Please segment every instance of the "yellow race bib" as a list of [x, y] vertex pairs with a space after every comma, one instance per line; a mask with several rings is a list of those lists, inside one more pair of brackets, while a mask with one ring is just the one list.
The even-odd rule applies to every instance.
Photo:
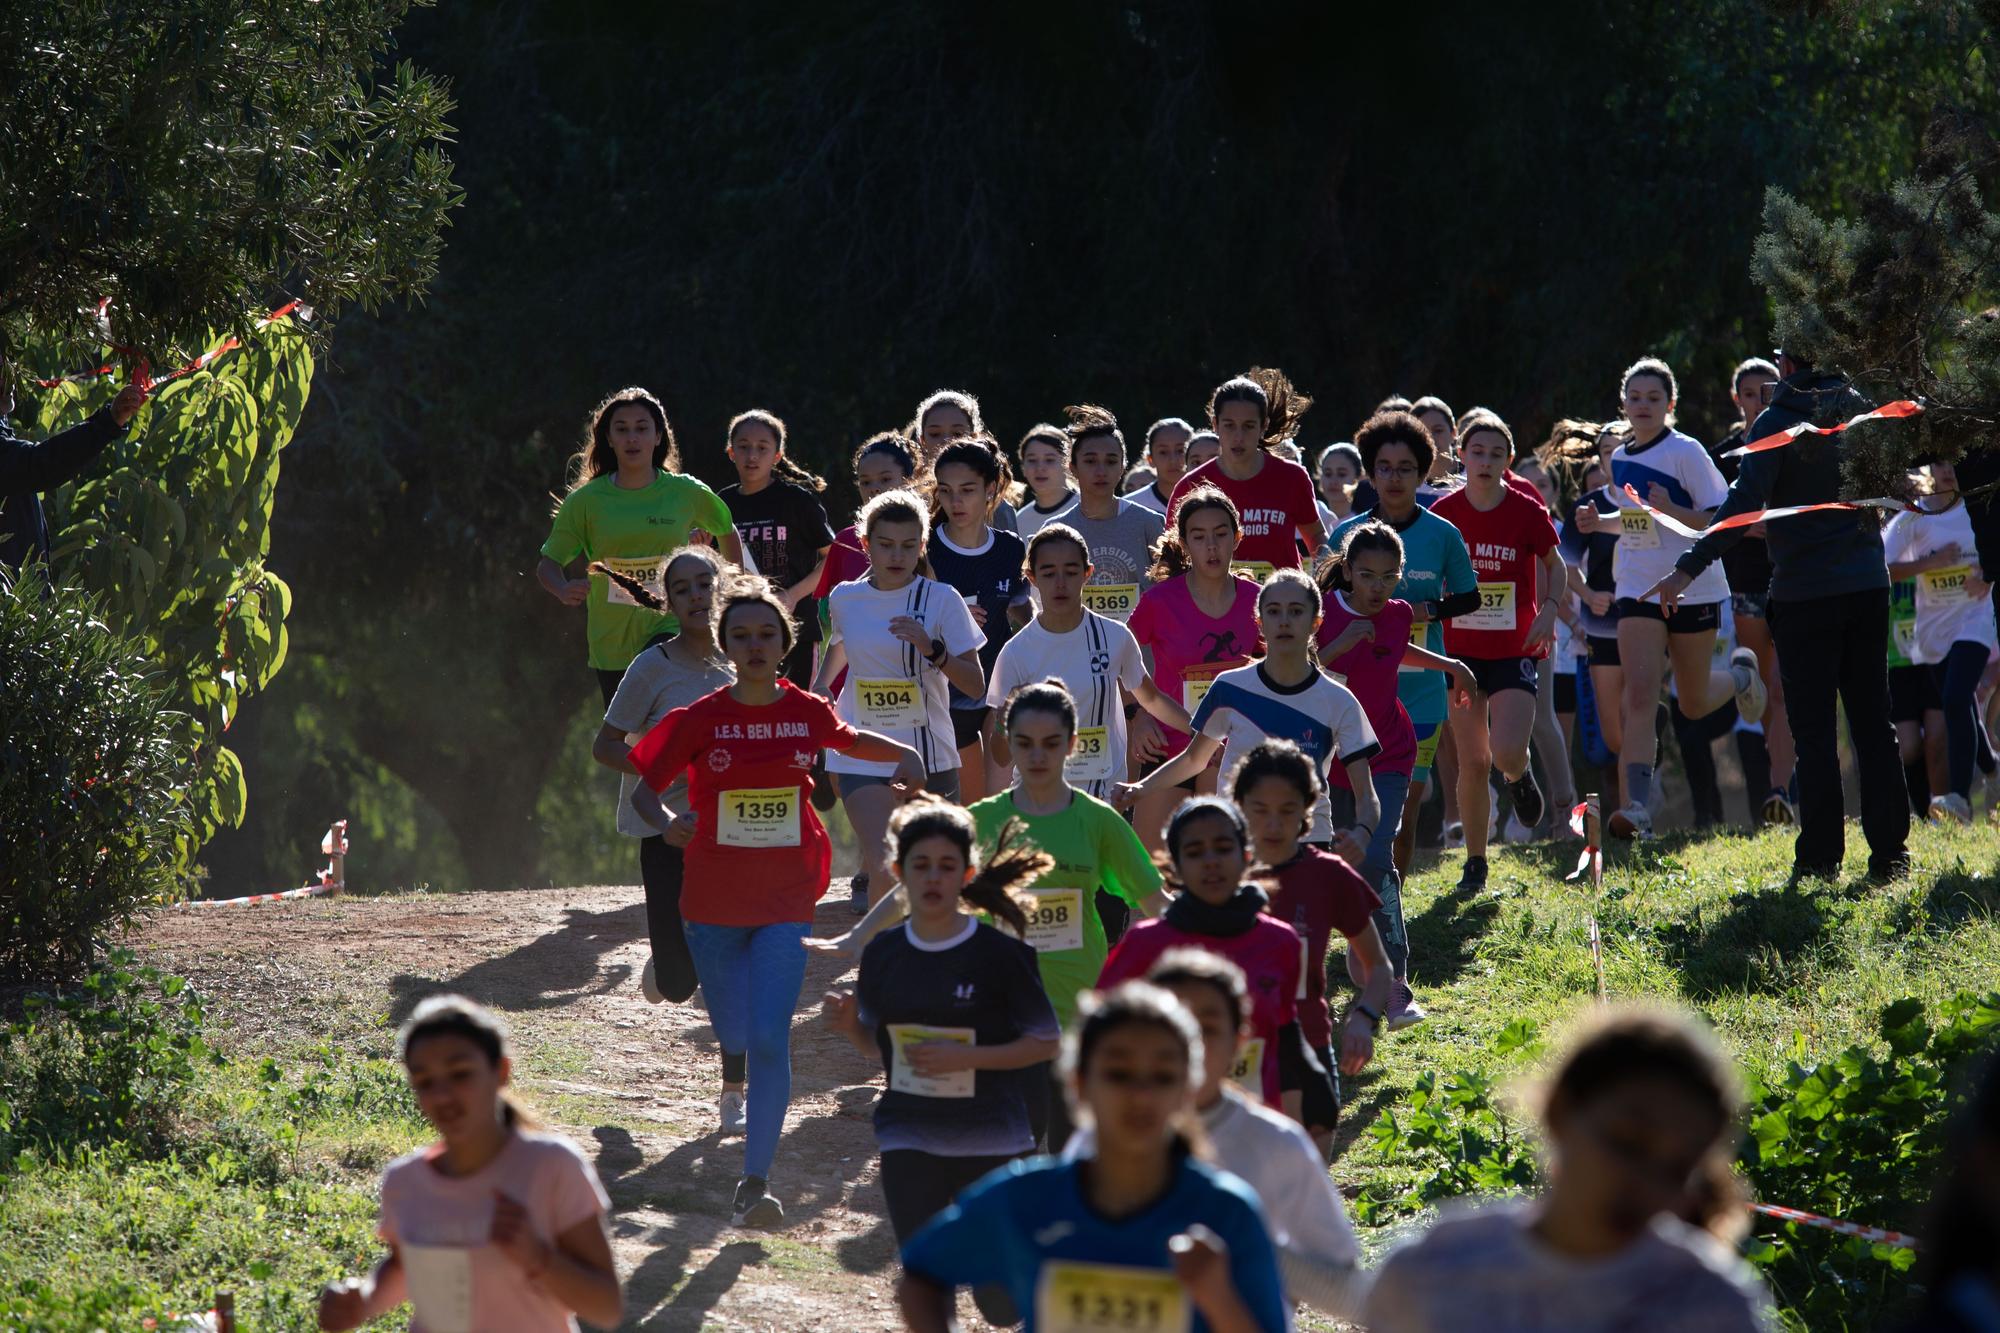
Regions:
[[864, 726], [876, 730], [909, 730], [923, 727], [926, 723], [926, 708], [918, 682], [907, 677], [883, 680], [857, 679], [854, 684], [854, 697], [858, 721]]
[[1965, 589], [1972, 572], [1972, 565], [1966, 564], [1922, 572], [1920, 576], [1927, 603], [1933, 605], [1953, 605], [1967, 603], [1970, 599]]
[[1027, 918], [1026, 942], [1037, 951], [1062, 951], [1082, 948], [1084, 943], [1084, 893], [1080, 888], [1043, 887], [1024, 890], [1014, 896]]
[[1230, 566], [1232, 574], [1250, 579], [1260, 584], [1275, 571], [1276, 567], [1273, 563], [1260, 561], [1234, 561]]
[[1136, 606], [1140, 591], [1137, 583], [1125, 584], [1086, 584], [1082, 591], [1082, 601], [1085, 609], [1121, 622], [1128, 621]]
[[[664, 596], [663, 583], [665, 556], [634, 558], [604, 558], [600, 561], [606, 568], [644, 583], [655, 594]], [[640, 604], [633, 596], [615, 581], [607, 579], [607, 605], [638, 607]]]
[[1621, 543], [1630, 549], [1650, 550], [1659, 548], [1661, 544], [1658, 528], [1650, 511], [1639, 509], [1620, 509], [1619, 514]]
[[1065, 763], [1065, 775], [1072, 784], [1108, 780], [1113, 770], [1113, 759], [1108, 726], [1081, 727], [1076, 735], [1074, 748]]
[[1891, 625], [1893, 640], [1898, 651], [1908, 661], [1913, 662], [1915, 649], [1915, 620], [1898, 619], [1893, 621]]
[[[1422, 649], [1428, 649], [1427, 632], [1430, 622], [1426, 620], [1414, 620], [1411, 625], [1408, 642]], [[1417, 672], [1425, 669], [1420, 666], [1405, 662], [1398, 665], [1399, 672]]]
[[1261, 1101], [1264, 1095], [1263, 1069], [1265, 1046], [1265, 1038], [1249, 1038], [1242, 1046], [1230, 1073], [1230, 1081], [1252, 1094]]
[[1170, 1271], [1132, 1267], [1051, 1260], [1043, 1265], [1038, 1282], [1035, 1325], [1043, 1333], [1189, 1333], [1192, 1323], [1190, 1303], [1180, 1283]]
[[1476, 586], [1480, 597], [1480, 610], [1453, 619], [1452, 623], [1456, 628], [1495, 631], [1513, 631], [1516, 627], [1516, 586], [1513, 582], [1480, 583]]
[[933, 1042], [952, 1042], [970, 1046], [975, 1044], [976, 1033], [970, 1028], [942, 1028], [911, 1024], [890, 1024], [888, 1028], [892, 1046], [892, 1063], [889, 1080], [891, 1090], [929, 1097], [944, 1098], [972, 1098], [975, 1094], [976, 1071], [968, 1069], [932, 1076], [919, 1075], [909, 1064], [906, 1053], [909, 1046]]
[[797, 847], [801, 845], [800, 822], [800, 787], [725, 790], [718, 798], [717, 844], [724, 846], [758, 848]]

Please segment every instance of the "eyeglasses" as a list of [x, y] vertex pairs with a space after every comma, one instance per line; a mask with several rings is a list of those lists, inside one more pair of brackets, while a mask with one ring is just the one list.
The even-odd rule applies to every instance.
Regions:
[[1413, 465], [1392, 466], [1388, 465], [1378, 465], [1375, 470], [1376, 476], [1392, 479], [1407, 479], [1415, 477], [1419, 474], [1419, 469]]

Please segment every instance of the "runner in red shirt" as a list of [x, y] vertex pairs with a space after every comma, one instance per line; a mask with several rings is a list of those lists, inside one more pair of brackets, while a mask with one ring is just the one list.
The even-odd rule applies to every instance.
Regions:
[[[794, 623], [763, 579], [742, 579], [717, 596], [717, 637], [735, 668], [737, 682], [671, 712], [632, 748], [630, 757], [642, 780], [632, 796], [632, 807], [672, 845], [686, 848], [686, 879], [681, 900], [686, 936], [711, 1022], [726, 1055], [747, 1055], [749, 1078], [745, 1167], [732, 1210], [735, 1225], [777, 1226], [784, 1208], [768, 1191], [767, 1182], [790, 1094], [789, 1034], [804, 977], [806, 957], [801, 941], [811, 930], [814, 907], [830, 881], [831, 849], [827, 834], [810, 803], [813, 763], [823, 747], [898, 766], [892, 782], [907, 792], [922, 788], [926, 774], [922, 759], [912, 747], [844, 723], [828, 701], [779, 678], [780, 666], [797, 639]], [[689, 814], [674, 817], [657, 798], [683, 771], [689, 779]]]
[[1299, 540], [1311, 552], [1319, 552], [1325, 541], [1311, 476], [1301, 465], [1271, 454], [1271, 447], [1292, 437], [1312, 399], [1294, 390], [1281, 370], [1257, 369], [1217, 387], [1207, 408], [1211, 427], [1221, 439], [1217, 457], [1189, 470], [1175, 486], [1167, 511], [1171, 528], [1179, 502], [1194, 489], [1207, 484], [1220, 490], [1237, 506], [1242, 534], [1232, 569], [1258, 583], [1275, 569], [1300, 567]]
[[1557, 533], [1544, 506], [1504, 484], [1515, 451], [1511, 430], [1495, 413], [1475, 408], [1461, 420], [1459, 451], [1465, 470], [1465, 486], [1436, 502], [1431, 511], [1456, 526], [1465, 540], [1478, 584], [1480, 608], [1450, 619], [1445, 626], [1446, 649], [1472, 669], [1479, 688], [1467, 701], [1453, 703], [1450, 719], [1459, 754], [1458, 791], [1468, 853], [1459, 889], [1483, 889], [1487, 876], [1488, 768], [1498, 764], [1521, 823], [1531, 828], [1541, 821], [1545, 802], [1530, 769], [1528, 746], [1536, 715], [1537, 663], [1552, 639], [1557, 601], [1541, 599], [1536, 565], [1550, 590], [1564, 586]]

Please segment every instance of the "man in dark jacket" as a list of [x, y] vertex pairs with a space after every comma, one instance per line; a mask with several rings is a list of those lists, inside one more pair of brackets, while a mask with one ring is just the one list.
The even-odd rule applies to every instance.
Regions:
[[15, 406], [11, 365], [0, 358], [0, 567], [15, 571], [33, 557], [48, 558], [50, 539], [39, 493], [62, 485], [77, 476], [111, 441], [119, 437], [145, 400], [144, 390], [128, 384], [111, 403], [81, 423], [38, 443], [18, 438], [7, 420]]
[[[1870, 848], [1869, 876], [1886, 882], [1907, 870], [1908, 796], [1889, 713], [1886, 651], [1890, 583], [1877, 510], [1801, 514], [1769, 522], [1765, 536], [1772, 569], [1767, 611], [1797, 750], [1799, 833], [1795, 846], [1794, 878], [1838, 876], [1844, 853], [1844, 795], [1838, 754], [1836, 700], [1845, 707], [1858, 770], [1863, 832]], [[1842, 480], [1840, 438], [1807, 435], [1782, 448], [1747, 456], [1710, 525], [1739, 513], [1839, 500]], [[1760, 439], [1801, 423], [1833, 424], [1867, 408], [1841, 374], [1816, 371], [1809, 362], [1779, 351], [1776, 393], [1749, 433]], [[1671, 599], [1745, 532], [1738, 528], [1704, 534], [1677, 562], [1676, 569], [1649, 592]]]

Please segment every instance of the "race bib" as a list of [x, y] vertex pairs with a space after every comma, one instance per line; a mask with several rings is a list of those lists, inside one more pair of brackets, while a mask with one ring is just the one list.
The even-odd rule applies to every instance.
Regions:
[[1213, 684], [1213, 677], [1183, 679], [1183, 707], [1192, 716], [1199, 708]]
[[1248, 578], [1260, 584], [1275, 571], [1276, 566], [1272, 562], [1254, 561], [1234, 561], [1230, 567], [1233, 575]]
[[952, 1042], [970, 1046], [975, 1045], [975, 1031], [969, 1028], [941, 1028], [910, 1024], [890, 1024], [888, 1028], [892, 1045], [892, 1062], [889, 1085], [892, 1090], [926, 1097], [963, 1099], [975, 1096], [976, 1071], [967, 1069], [940, 1075], [926, 1076], [918, 1074], [909, 1064], [906, 1053], [909, 1046], [933, 1042]]
[[1082, 591], [1082, 601], [1085, 609], [1121, 622], [1128, 621], [1136, 606], [1140, 590], [1136, 583], [1128, 584], [1086, 584]]
[[1968, 564], [1926, 571], [1921, 574], [1922, 588], [1930, 605], [1939, 606], [1966, 604], [1970, 599], [1965, 587], [1972, 573], [1972, 566]]
[[1171, 1271], [1051, 1260], [1043, 1265], [1038, 1283], [1035, 1326], [1043, 1333], [1189, 1333], [1193, 1325], [1188, 1297]]
[[926, 724], [926, 708], [918, 682], [907, 678], [883, 680], [856, 679], [854, 697], [859, 721], [869, 728], [879, 730], [906, 730], [920, 728]]
[[[1427, 634], [1429, 621], [1413, 621], [1409, 632], [1409, 642], [1419, 648], [1428, 649]], [[1400, 663], [1398, 667], [1399, 672], [1419, 672], [1425, 668], [1409, 663]]]
[[398, 1246], [409, 1296], [417, 1320], [431, 1333], [473, 1333], [473, 1287], [472, 1249], [468, 1247], [413, 1245], [405, 1243]]
[[[604, 558], [598, 561], [608, 569], [644, 583], [650, 591], [664, 598], [664, 578], [665, 556], [634, 558]], [[640, 604], [629, 592], [613, 580], [607, 579], [607, 605], [638, 607]]]
[[1516, 627], [1516, 584], [1509, 582], [1490, 583], [1482, 582], [1477, 585], [1480, 602], [1478, 611], [1453, 618], [1452, 624], [1457, 628], [1496, 631], [1513, 631]]
[[1080, 728], [1076, 734], [1075, 747], [1065, 763], [1065, 775], [1072, 783], [1109, 780], [1113, 767], [1109, 731], [1106, 726]]
[[1264, 1060], [1265, 1038], [1251, 1038], [1244, 1043], [1230, 1072], [1230, 1081], [1254, 1095], [1260, 1102], [1264, 1094], [1263, 1066]]
[[799, 787], [793, 787], [725, 790], [718, 798], [717, 843], [722, 846], [761, 848], [801, 846]]
[[1038, 951], [1062, 951], [1082, 948], [1084, 943], [1083, 922], [1084, 900], [1082, 890], [1077, 888], [1034, 888], [1016, 893], [1015, 899], [1027, 918], [1026, 942]]
[[1650, 511], [1639, 509], [1620, 509], [1619, 514], [1621, 543], [1629, 549], [1651, 550], [1660, 548], [1659, 530]]
[[1912, 662], [1916, 645], [1915, 621], [1899, 619], [1892, 622], [1891, 630], [1894, 643], [1897, 650], [1907, 662]]

